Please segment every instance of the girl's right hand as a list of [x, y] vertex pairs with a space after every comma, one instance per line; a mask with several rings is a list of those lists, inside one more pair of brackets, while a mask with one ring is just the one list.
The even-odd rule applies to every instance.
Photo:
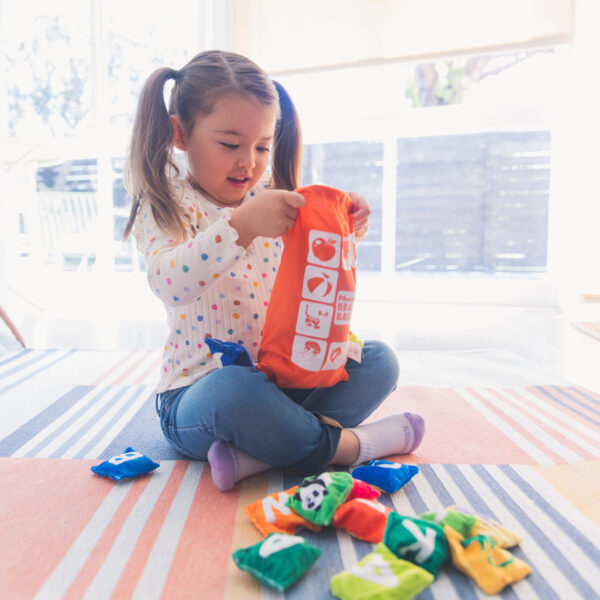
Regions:
[[238, 244], [246, 247], [258, 236], [274, 238], [281, 236], [294, 224], [297, 216], [298, 208], [304, 206], [306, 201], [303, 196], [295, 192], [282, 190], [267, 190], [250, 198], [232, 212], [230, 221], [230, 225], [238, 231]]

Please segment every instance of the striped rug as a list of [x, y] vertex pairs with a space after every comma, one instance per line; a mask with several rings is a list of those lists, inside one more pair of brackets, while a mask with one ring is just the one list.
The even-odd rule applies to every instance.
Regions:
[[[284, 595], [264, 588], [232, 564], [231, 551], [262, 539], [242, 509], [255, 500], [297, 484], [300, 478], [275, 470], [249, 478], [224, 495], [213, 487], [207, 464], [186, 460], [166, 445], [155, 416], [153, 388], [160, 358], [155, 352], [25, 351], [0, 358], [0, 483], [0, 541], [0, 598], [197, 598], [218, 599], [329, 598], [329, 579], [371, 551], [374, 547], [331, 527], [319, 533], [303, 531], [301, 535], [324, 551], [309, 573]], [[524, 540], [514, 553], [532, 566], [533, 575], [502, 592], [502, 598], [587, 599], [600, 597], [600, 397], [596, 392], [550, 378], [516, 356], [482, 352], [469, 354], [431, 353], [408, 357], [399, 387], [372, 418], [400, 409], [420, 411], [428, 424], [424, 442], [415, 455], [394, 460], [419, 463], [420, 473], [400, 491], [381, 500], [391, 508], [411, 517], [456, 503], [490, 515], [521, 534]], [[162, 464], [150, 477], [116, 483], [92, 474], [89, 467], [124, 450], [129, 445]], [[447, 565], [437, 581], [418, 598], [464, 599], [487, 597], [467, 578]]]

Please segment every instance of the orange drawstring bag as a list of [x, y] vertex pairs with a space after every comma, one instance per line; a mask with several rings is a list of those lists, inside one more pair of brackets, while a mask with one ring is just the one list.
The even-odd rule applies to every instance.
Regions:
[[305, 198], [306, 204], [298, 210], [296, 222], [283, 237], [284, 246], [280, 265], [267, 311], [262, 339], [258, 354], [258, 366], [279, 388], [304, 388], [327, 387], [349, 378], [345, 369], [349, 346], [350, 322], [356, 287], [356, 249], [353, 218], [350, 212], [352, 200], [346, 192], [322, 185], [311, 185], [295, 190]]

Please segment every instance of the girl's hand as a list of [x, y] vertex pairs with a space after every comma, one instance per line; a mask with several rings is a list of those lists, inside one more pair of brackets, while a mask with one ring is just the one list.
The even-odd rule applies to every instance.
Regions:
[[260, 236], [274, 238], [283, 235], [295, 222], [297, 215], [298, 208], [304, 205], [306, 201], [303, 196], [295, 192], [280, 190], [267, 190], [254, 196], [233, 211], [230, 220], [230, 225], [238, 231], [238, 244], [247, 247], [255, 238]]
[[353, 201], [350, 211], [354, 218], [354, 226], [355, 236], [357, 240], [362, 240], [366, 236], [369, 226], [369, 216], [371, 212], [370, 206], [365, 197], [360, 194], [353, 192], [349, 192], [349, 196]]

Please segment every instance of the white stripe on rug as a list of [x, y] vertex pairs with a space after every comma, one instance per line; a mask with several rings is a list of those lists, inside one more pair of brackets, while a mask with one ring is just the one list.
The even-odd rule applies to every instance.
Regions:
[[[520, 523], [512, 512], [481, 479], [473, 469], [471, 465], [460, 465], [459, 469], [463, 475], [471, 484], [497, 517], [499, 522], [508, 528], [513, 529], [522, 535], [524, 541], [519, 545], [527, 555], [529, 565], [543, 577], [552, 574], [552, 588], [558, 598], [573, 599], [581, 597], [578, 591], [564, 573], [558, 568], [541, 541], [536, 540], [523, 523]], [[513, 586], [518, 596], [521, 582]]]
[[[444, 507], [432, 487], [429, 481], [421, 471], [410, 480], [414, 485], [421, 498], [427, 507], [427, 512], [431, 512], [439, 510]], [[452, 578], [447, 571], [449, 565], [447, 562], [440, 572], [438, 578], [433, 585], [428, 588], [436, 598], [460, 600], [460, 593], [453, 584]], [[472, 592], [475, 597], [480, 598], [480, 596], [477, 586], [473, 585], [471, 581], [465, 581], [464, 585], [470, 586]], [[409, 513], [400, 513], [409, 516], [421, 517], [419, 515], [415, 515], [413, 509]]]
[[[435, 470], [441, 482], [449, 493], [455, 500], [458, 507], [473, 508], [472, 503], [445, 468], [436, 466]], [[536, 591], [527, 577], [519, 583], [518, 591], [515, 594], [519, 600], [539, 600], [540, 596]], [[512, 529], [521, 536], [523, 533], [519, 524], [513, 527], [503, 521], [498, 517], [499, 521], [507, 527]], [[533, 560], [527, 560], [528, 564], [535, 569]], [[492, 507], [489, 509], [496, 514]]]
[[118, 582], [123, 570], [127, 563], [142, 531], [159, 497], [168, 481], [175, 464], [173, 461], [166, 461], [161, 464], [161, 470], [151, 475], [151, 479], [131, 510], [102, 565], [86, 591], [84, 598], [91, 600], [99, 598], [109, 598]]
[[[564, 530], [560, 525], [517, 485], [500, 467], [494, 465], [487, 468], [490, 474], [511, 498], [539, 527], [555, 544], [563, 555], [572, 563], [579, 574], [595, 589], [600, 581], [600, 568]], [[582, 518], [581, 529], [571, 522], [571, 515], [578, 514], [583, 517], [577, 509], [564, 500], [561, 515], [582, 538], [587, 538], [590, 546], [594, 545], [589, 534], [599, 530], [592, 522]], [[529, 483], [532, 469], [524, 469], [519, 474]], [[543, 497], [555, 510], [556, 508], [549, 497]], [[555, 492], [552, 496], [556, 496]]]
[[34, 377], [37, 371], [43, 369], [53, 362], [62, 360], [74, 351], [71, 350], [61, 350], [48, 353], [47, 355], [27, 366], [20, 369], [16, 372], [2, 378], [0, 382], [0, 389], [4, 389], [21, 380], [25, 380], [30, 381], [31, 377]]
[[[51, 441], [53, 433], [77, 414], [88, 405], [92, 408], [101, 406], [102, 402], [107, 402], [106, 397], [110, 391], [109, 387], [98, 388], [94, 387], [85, 394], [67, 410], [49, 423], [27, 442], [11, 455], [14, 457], [24, 457], [31, 451], [46, 440]], [[101, 396], [105, 396], [105, 401], [98, 400]]]
[[[549, 414], [576, 431], [588, 437], [593, 440], [598, 440], [598, 431], [591, 428], [569, 415], [567, 411], [558, 409], [548, 401], [543, 400], [524, 388], [517, 392], [537, 408], [537, 412], [533, 411], [541, 419], [541, 415], [545, 413]], [[587, 450], [592, 453], [599, 453], [598, 448], [591, 445], [581, 438], [576, 438], [578, 444]], [[567, 436], [567, 431], [563, 431], [563, 435]]]
[[[65, 430], [50, 440], [47, 445], [36, 453], [36, 457], [49, 457], [64, 444], [68, 441], [79, 436], [82, 432], [86, 432], [83, 437], [88, 441], [92, 432], [96, 432], [118, 411], [120, 407], [124, 405], [137, 390], [136, 386], [125, 390], [119, 399], [115, 401], [115, 397], [123, 388], [114, 388], [104, 395], [100, 401], [89, 405], [86, 411], [81, 415]], [[78, 442], [71, 446], [71, 450], [63, 453], [60, 457], [67, 458], [71, 458], [77, 453], [72, 450], [82, 448], [84, 443], [80, 447], [81, 437]], [[84, 428], [94, 419], [93, 424], [89, 430]], [[97, 420], [95, 420], [98, 414], [103, 415]]]
[[[183, 530], [206, 462], [193, 460], [189, 464], [182, 481], [169, 509], [145, 566], [133, 596], [133, 600], [149, 600], [160, 598]], [[175, 463], [175, 461], [162, 461], [161, 465], [171, 462]]]
[[[482, 395], [487, 401], [523, 427], [528, 433], [539, 441], [549, 450], [560, 456], [567, 462], [579, 462], [583, 460], [581, 456], [559, 442], [551, 435], [547, 433], [532, 420], [526, 416], [519, 410], [515, 408], [513, 404], [505, 399], [501, 400], [488, 390], [484, 389], [475, 390]], [[563, 431], [554, 426], [561, 434]], [[533, 413], [536, 418], [537, 414]]]
[[[85, 454], [84, 458], [96, 459], [99, 455], [131, 420], [141, 407], [148, 400], [149, 386], [145, 385], [134, 387], [140, 390], [135, 399], [124, 412], [121, 416], [93, 447]], [[67, 458], [75, 457], [79, 451], [102, 429], [105, 424], [109, 423], [112, 417], [117, 413], [119, 408], [125, 404], [123, 403], [118, 407], [111, 411], [107, 411], [94, 427], [89, 430], [65, 456]]]
[[62, 598], [77, 576], [117, 511], [121, 503], [132, 487], [133, 482], [129, 480], [120, 482], [114, 486], [59, 564], [36, 595], [35, 598], [39, 600], [54, 600], [58, 598]]

